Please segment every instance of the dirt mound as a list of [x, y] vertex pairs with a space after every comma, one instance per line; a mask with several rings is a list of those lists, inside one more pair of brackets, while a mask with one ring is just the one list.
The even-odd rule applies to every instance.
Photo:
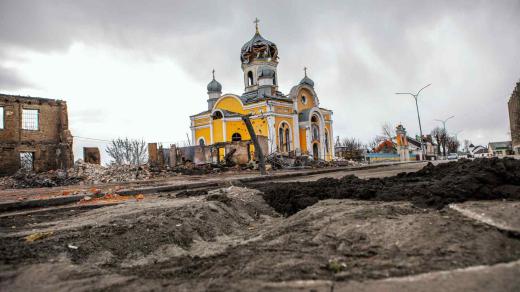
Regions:
[[389, 201], [410, 201], [417, 206], [439, 209], [450, 203], [461, 202], [468, 200], [520, 199], [520, 161], [509, 158], [500, 159], [494, 158], [490, 159], [462, 160], [456, 162], [442, 163], [435, 166], [430, 163], [418, 172], [408, 173], [401, 173], [396, 176], [382, 178], [360, 179], [352, 175], [346, 176], [340, 179], [326, 178], [311, 182], [282, 183], [258, 186], [257, 188], [264, 192], [264, 198], [274, 209], [283, 214], [291, 215], [324, 199], [351, 199]]

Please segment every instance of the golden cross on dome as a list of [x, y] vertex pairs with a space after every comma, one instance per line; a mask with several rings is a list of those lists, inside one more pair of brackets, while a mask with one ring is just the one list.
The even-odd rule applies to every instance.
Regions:
[[261, 21], [257, 18], [256, 17], [254, 21], [256, 28], [256, 33], [259, 33], [258, 23]]

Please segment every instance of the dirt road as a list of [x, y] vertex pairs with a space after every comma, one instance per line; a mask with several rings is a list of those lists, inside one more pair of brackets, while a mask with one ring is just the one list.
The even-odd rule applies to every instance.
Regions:
[[[485, 275], [494, 284], [486, 286], [501, 291], [514, 291], [520, 286], [518, 264], [514, 263], [520, 259], [520, 241], [518, 235], [465, 216], [451, 208], [421, 208], [408, 201], [387, 201], [336, 199], [320, 200], [287, 217], [275, 211], [257, 190], [232, 186], [178, 199], [175, 192], [150, 195], [140, 200], [127, 200], [119, 204], [102, 206], [82, 205], [38, 212], [34, 210], [0, 215], [0, 290], [11, 291], [213, 291], [378, 291], [400, 291], [417, 287], [424, 291], [436, 291], [441, 280], [445, 291], [479, 287], [476, 283]], [[419, 170], [419, 164], [355, 171], [361, 177], [382, 177], [408, 170]], [[493, 201], [493, 211], [517, 202]], [[311, 182], [324, 175], [303, 178]], [[466, 286], [461, 286], [456, 279], [464, 279]], [[324, 176], [342, 176], [347, 173], [335, 173]]]

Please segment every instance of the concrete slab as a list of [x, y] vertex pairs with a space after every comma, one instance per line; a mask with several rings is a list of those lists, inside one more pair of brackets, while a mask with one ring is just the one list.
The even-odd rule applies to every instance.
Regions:
[[470, 201], [468, 202], [454, 204], [450, 204], [449, 208], [453, 209], [470, 218], [475, 220], [495, 227], [502, 230], [511, 232], [520, 233], [520, 202], [502, 201]]

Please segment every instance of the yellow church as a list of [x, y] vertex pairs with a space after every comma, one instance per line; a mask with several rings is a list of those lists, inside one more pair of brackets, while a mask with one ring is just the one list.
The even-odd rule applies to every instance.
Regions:
[[334, 154], [333, 143], [332, 111], [321, 107], [316, 93], [314, 89], [314, 83], [307, 75], [306, 68], [303, 79], [286, 95], [278, 90], [277, 70], [278, 60], [278, 50], [276, 44], [261, 36], [258, 29], [258, 20], [256, 20], [256, 32], [252, 38], [241, 47], [240, 56], [244, 79], [244, 93], [240, 95], [228, 93], [222, 95], [222, 85], [216, 80], [213, 70], [213, 78], [207, 86], [208, 98], [208, 110], [190, 117], [191, 123], [192, 140], [195, 145], [210, 145], [221, 142], [250, 140], [250, 136], [244, 123], [240, 117], [248, 113], [256, 135], [267, 137], [268, 154], [275, 152], [283, 154], [307, 155], [316, 159], [332, 160]]

